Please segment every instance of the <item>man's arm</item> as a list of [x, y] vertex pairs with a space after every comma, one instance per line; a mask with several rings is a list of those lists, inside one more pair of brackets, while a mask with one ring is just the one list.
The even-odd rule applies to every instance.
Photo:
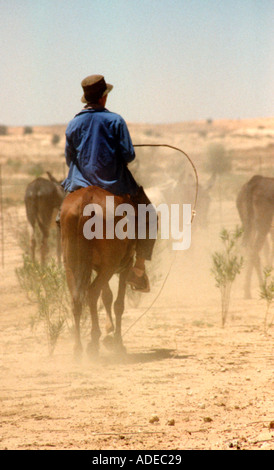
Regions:
[[127, 126], [123, 118], [120, 119], [118, 130], [118, 135], [119, 153], [125, 163], [128, 163], [134, 160], [135, 156], [135, 152], [131, 139]]
[[70, 167], [71, 162], [75, 162], [76, 158], [76, 153], [74, 148], [68, 136], [66, 134], [65, 152], [65, 156], [67, 165]]

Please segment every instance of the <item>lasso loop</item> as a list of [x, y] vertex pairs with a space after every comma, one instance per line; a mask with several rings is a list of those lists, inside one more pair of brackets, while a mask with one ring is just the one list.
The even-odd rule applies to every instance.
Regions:
[[196, 187], [194, 203], [193, 205], [191, 222], [192, 222], [194, 217], [196, 214], [196, 207], [198, 195], [198, 187], [199, 183], [198, 178], [198, 174], [195, 166], [190, 157], [182, 149], [166, 144], [135, 144], [134, 147], [166, 147], [178, 151], [184, 155], [187, 158], [191, 165], [194, 171], [196, 183]]

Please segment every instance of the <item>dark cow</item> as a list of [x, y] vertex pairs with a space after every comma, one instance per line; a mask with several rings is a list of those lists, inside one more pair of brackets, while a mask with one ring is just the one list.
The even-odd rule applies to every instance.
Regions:
[[255, 267], [260, 283], [262, 283], [262, 273], [260, 257], [260, 252], [267, 241], [268, 234], [273, 235], [274, 199], [274, 178], [255, 175], [242, 187], [238, 195], [236, 203], [242, 224], [244, 233], [243, 238], [244, 244], [247, 249], [247, 266], [245, 284], [245, 297], [250, 299], [251, 295], [250, 287], [253, 267]]
[[51, 226], [54, 224], [57, 230], [57, 254], [58, 262], [61, 263], [61, 244], [60, 229], [56, 226], [55, 221], [56, 214], [62, 203], [65, 195], [65, 193], [59, 182], [48, 172], [47, 172], [49, 179], [38, 177], [27, 186], [24, 199], [27, 217], [32, 230], [31, 237], [31, 255], [33, 260], [35, 260], [36, 239], [35, 234], [36, 224], [38, 224], [42, 235], [41, 250], [41, 263], [44, 265], [48, 251], [48, 239]]

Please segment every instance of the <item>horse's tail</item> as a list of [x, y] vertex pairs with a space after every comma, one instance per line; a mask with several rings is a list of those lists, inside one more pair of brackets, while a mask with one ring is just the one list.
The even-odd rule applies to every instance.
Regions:
[[63, 253], [66, 275], [69, 288], [73, 301], [77, 303], [79, 302], [83, 303], [85, 300], [86, 293], [91, 280], [91, 275], [92, 271], [91, 264], [91, 248], [90, 244], [84, 237], [80, 225], [80, 221], [74, 216], [68, 217], [64, 220], [61, 213], [61, 230]]
[[76, 287], [78, 297], [81, 302], [85, 302], [88, 288], [91, 283], [92, 269], [92, 249], [91, 245], [93, 240], [86, 240], [83, 235], [83, 231], [81, 234], [79, 231], [76, 244], [76, 256], [77, 254], [75, 275]]

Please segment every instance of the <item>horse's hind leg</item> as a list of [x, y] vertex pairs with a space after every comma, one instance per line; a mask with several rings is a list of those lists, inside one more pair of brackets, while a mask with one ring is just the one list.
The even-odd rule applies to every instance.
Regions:
[[75, 338], [74, 355], [77, 360], [81, 357], [83, 348], [82, 347], [81, 339], [80, 334], [80, 321], [82, 310], [82, 304], [80, 300], [76, 298], [72, 300], [73, 305], [72, 308], [74, 317], [75, 325]]
[[99, 339], [101, 335], [101, 332], [99, 324], [97, 305], [100, 294], [102, 290], [106, 285], [113, 274], [113, 270], [108, 270], [102, 269], [98, 274], [90, 286], [88, 290], [88, 302], [90, 310], [92, 326], [91, 331], [91, 341], [88, 346], [88, 350], [89, 354], [93, 355], [97, 355], [99, 350]]
[[124, 310], [125, 297], [126, 289], [126, 280], [128, 275], [129, 269], [127, 269], [120, 273], [119, 280], [118, 294], [114, 304], [114, 310], [116, 319], [115, 328], [114, 338], [115, 342], [115, 346], [118, 351], [125, 351], [125, 347], [123, 345], [121, 330], [122, 328], [122, 317]]
[[107, 315], [106, 322], [106, 333], [109, 334], [113, 332], [114, 330], [114, 326], [112, 318], [112, 313], [111, 311], [113, 299], [113, 295], [111, 290], [109, 284], [107, 284], [103, 287], [102, 292], [102, 297], [103, 303], [105, 307]]
[[76, 287], [76, 280], [73, 271], [70, 267], [65, 264], [66, 272], [67, 283], [71, 294], [72, 302], [72, 311], [74, 318], [75, 328], [74, 335], [75, 339], [74, 350], [74, 355], [76, 359], [80, 359], [83, 349], [81, 341], [80, 330], [80, 321], [82, 310], [82, 303], [80, 299], [80, 295]]
[[81, 341], [80, 332], [80, 321], [82, 310], [82, 302], [81, 293], [79, 288], [77, 284], [77, 252], [75, 249], [75, 235], [76, 234], [72, 233], [72, 237], [67, 239], [63, 242], [64, 264], [66, 275], [67, 283], [71, 297], [72, 305], [72, 311], [74, 318], [74, 336], [75, 340], [74, 349], [74, 355], [76, 359], [80, 358], [83, 350]]

